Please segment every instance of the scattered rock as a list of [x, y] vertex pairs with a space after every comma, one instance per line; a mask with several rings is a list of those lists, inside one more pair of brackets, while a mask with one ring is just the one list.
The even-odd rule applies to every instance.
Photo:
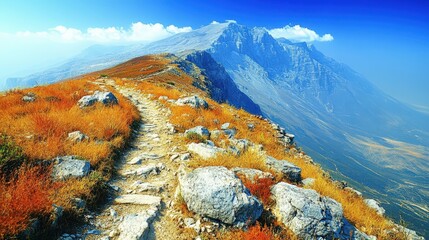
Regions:
[[210, 138], [210, 131], [206, 128], [202, 126], [196, 126], [196, 127], [189, 129], [185, 131], [185, 135], [187, 134], [194, 133], [200, 135], [202, 137], [204, 137], [208, 139]]
[[272, 157], [268, 156], [266, 158], [266, 165], [274, 170], [282, 173], [284, 177], [294, 182], [299, 182], [301, 179], [301, 169], [293, 164], [285, 160], [278, 160]]
[[214, 146], [204, 143], [192, 143], [188, 145], [188, 150], [199, 155], [200, 156], [205, 159], [211, 158], [216, 156], [217, 154], [225, 152], [222, 148], [217, 148], [219, 147]]
[[89, 138], [88, 136], [79, 131], [76, 131], [68, 133], [68, 138], [66, 138], [70, 141], [75, 142], [81, 142], [85, 140], [88, 140]]
[[173, 161], [177, 159], [178, 157], [179, 159], [179, 154], [173, 154], [172, 156], [171, 154], [170, 161]]
[[307, 178], [302, 180], [302, 184], [305, 186], [312, 186], [314, 184], [315, 180], [314, 178]]
[[233, 138], [236, 134], [237, 130], [235, 129], [227, 129], [223, 130], [223, 131], [226, 136], [228, 136], [228, 138]]
[[169, 134], [173, 134], [176, 133], [176, 130], [173, 124], [169, 123], [166, 124], [167, 131]]
[[104, 105], [113, 105], [118, 104], [118, 101], [114, 94], [110, 92], [105, 92], [95, 91], [95, 93], [94, 94], [85, 96], [81, 98], [78, 102], [79, 107], [82, 108], [91, 106], [98, 102], [102, 103]]
[[25, 94], [22, 98], [22, 101], [27, 102], [34, 102], [36, 99], [37, 98], [35, 94], [30, 92], [30, 93]]
[[90, 165], [89, 161], [81, 160], [74, 156], [64, 156], [62, 157], [58, 157], [53, 160], [54, 161], [54, 165], [52, 173], [53, 178], [57, 180], [65, 180], [71, 178], [80, 178], [89, 174], [90, 170]]
[[109, 209], [110, 213], [110, 216], [114, 218], [116, 218], [118, 215], [118, 213], [112, 208]]
[[160, 192], [162, 187], [152, 184], [153, 183], [143, 182], [139, 180], [135, 182], [130, 186], [135, 189], [136, 189], [137, 192], [145, 192], [145, 191]]
[[397, 227], [399, 231], [405, 233], [406, 237], [407, 240], [425, 240], [425, 238], [421, 236], [420, 236], [415, 232], [417, 231], [412, 230], [400, 225], [396, 224], [395, 223], [396, 229]]
[[161, 96], [157, 99], [160, 100], [167, 100], [170, 99], [166, 96]]
[[101, 233], [101, 231], [97, 229], [93, 229], [89, 230], [85, 233], [88, 235], [100, 235]]
[[109, 183], [108, 186], [114, 190], [114, 191], [118, 191], [121, 189], [117, 186]]
[[135, 194], [125, 194], [127, 195], [122, 195], [117, 197], [114, 201], [115, 204], [126, 204], [145, 205], [150, 205], [159, 206], [161, 202], [161, 197], [149, 195]]
[[190, 96], [192, 97], [187, 97], [179, 99], [176, 102], [177, 105], [188, 105], [194, 108], [202, 108], [207, 109], [209, 106], [207, 102], [203, 99], [197, 96]]
[[353, 188], [349, 187], [345, 187], [344, 189], [346, 190], [354, 193], [358, 196], [362, 197], [362, 193], [359, 191]]
[[365, 204], [369, 207], [375, 210], [376, 210], [377, 214], [382, 215], [384, 215], [385, 211], [386, 210], [382, 207], [380, 205], [376, 200], [372, 199], [364, 199]]
[[193, 228], [195, 224], [195, 219], [191, 218], [185, 218], [183, 222], [184, 222], [185, 226], [185, 227], [189, 228]]
[[253, 123], [248, 123], [250, 124], [247, 124], [248, 129], [252, 131], [254, 130], [255, 126]]
[[141, 154], [140, 154], [136, 157], [135, 157], [126, 163], [132, 165], [140, 164], [143, 160], [154, 159], [159, 159], [165, 156], [163, 156], [156, 154], [143, 153]]
[[153, 208], [146, 211], [136, 214], [132, 214], [125, 216], [124, 220], [120, 224], [118, 227], [119, 235], [118, 240], [142, 240], [148, 238], [149, 226], [157, 215], [159, 209]]
[[189, 160], [191, 156], [191, 154], [189, 153], [185, 153], [181, 155], [180, 158], [182, 161]]
[[299, 237], [305, 239], [332, 239], [337, 238], [344, 239], [349, 239], [350, 235], [343, 238], [342, 233], [342, 228], [344, 224], [343, 219], [343, 211], [341, 205], [331, 198], [320, 196], [316, 191], [308, 189], [303, 189], [293, 185], [284, 182], [280, 182], [271, 189], [272, 194], [276, 201], [276, 204], [274, 213], [282, 223], [295, 233]]
[[230, 123], [225, 123], [221, 125], [221, 129], [224, 130], [228, 129], [230, 125]]
[[254, 182], [256, 178], [260, 179], [263, 178], [267, 178], [274, 179], [274, 176], [270, 173], [264, 172], [260, 170], [248, 168], [244, 168], [237, 167], [230, 169], [236, 174], [242, 175], [244, 176], [249, 180], [253, 182]]
[[130, 175], [140, 175], [144, 177], [145, 178], [149, 176], [150, 175], [155, 175], [159, 174], [161, 170], [165, 168], [165, 166], [161, 163], [157, 164], [151, 164], [141, 167], [137, 169], [128, 171], [123, 174], [127, 176]]
[[242, 152], [246, 151], [249, 147], [253, 145], [254, 144], [250, 141], [246, 139], [230, 139], [229, 141], [231, 145], [238, 149], [241, 153]]
[[202, 168], [198, 168], [182, 177], [179, 178], [181, 192], [182, 196], [190, 210], [204, 216], [219, 220], [227, 224], [233, 225], [241, 227], [252, 223], [262, 214], [262, 204], [253, 196], [249, 192], [246, 188], [233, 172], [223, 167], [206, 167]]

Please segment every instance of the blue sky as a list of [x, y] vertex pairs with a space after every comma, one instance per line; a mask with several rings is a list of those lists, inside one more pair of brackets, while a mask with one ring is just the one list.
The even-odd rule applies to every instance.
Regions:
[[[317, 48], [327, 55], [350, 66], [389, 94], [409, 104], [420, 105], [429, 108], [429, 29], [429, 4], [425, 1], [347, 1], [307, 1], [303, 0], [281, 1], [167, 1], [163, 0], [153, 1], [85, 0], [39, 1], [15, 1], [0, 1], [0, 81], [6, 77], [24, 75], [58, 63], [76, 54], [87, 46], [100, 42], [108, 31], [98, 32], [97, 28], [105, 30], [110, 27], [115, 27], [118, 40], [106, 42], [112, 44], [120, 44], [124, 41], [144, 40], [151, 41], [182, 31], [189, 31], [188, 27], [195, 29], [208, 24], [215, 20], [221, 22], [228, 19], [234, 19], [240, 24], [251, 26], [260, 26], [269, 29], [298, 25], [313, 30], [321, 36], [328, 34], [334, 37], [332, 41], [313, 41]], [[147, 24], [163, 23], [162, 28], [151, 25], [149, 30]], [[151, 37], [141, 36], [146, 31], [153, 31]], [[83, 32], [77, 38], [73, 34], [75, 30]], [[96, 28], [90, 35], [87, 28]], [[68, 39], [63, 36], [73, 36]]]

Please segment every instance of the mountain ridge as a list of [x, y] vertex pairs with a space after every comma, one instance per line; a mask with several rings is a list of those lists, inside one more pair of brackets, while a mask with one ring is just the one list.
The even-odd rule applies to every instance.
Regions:
[[[392, 198], [396, 200], [384, 206], [389, 208], [389, 204], [408, 200], [405, 196], [409, 195], [425, 208], [429, 198], [425, 192], [425, 186], [420, 186], [415, 193], [413, 187], [408, 187], [400, 177], [419, 185], [428, 179], [423, 175], [426, 167], [424, 163], [428, 145], [429, 128], [425, 125], [429, 117], [420, 114], [383, 93], [351, 69], [328, 58], [314, 48], [302, 43], [293, 44], [287, 41], [274, 39], [263, 28], [248, 28], [233, 22], [209, 25], [188, 33], [182, 33], [154, 43], [121, 48], [119, 52], [98, 56], [87, 61], [73, 63], [62, 72], [49, 73], [53, 79], [87, 71], [90, 65], [92, 70], [112, 65], [130, 58], [148, 53], [171, 52], [186, 58], [198, 51], [208, 52], [217, 64], [221, 65], [237, 87], [262, 109], [262, 114], [274, 120], [298, 135], [306, 150], [318, 156], [317, 160], [332, 170], [333, 175], [348, 178], [361, 185], [367, 185], [381, 193], [373, 196], [384, 199]], [[424, 148], [417, 148], [424, 158], [406, 155], [397, 155], [395, 159], [396, 165], [400, 166], [411, 158], [424, 164], [410, 174], [405, 167], [399, 171], [390, 169], [377, 162], [381, 156], [384, 162], [393, 156], [388, 153], [382, 155], [366, 155], [365, 147], [370, 143], [348, 139], [345, 133], [363, 139], [368, 139], [383, 147], [389, 146], [383, 138], [418, 145]], [[409, 210], [401, 207], [399, 213], [405, 214], [407, 221], [420, 218]], [[425, 216], [416, 221], [423, 225], [428, 219], [429, 213], [420, 212]], [[412, 174], [419, 174], [419, 178], [415, 178]], [[394, 189], [400, 185], [399, 191]], [[395, 211], [392, 207], [388, 212]]]

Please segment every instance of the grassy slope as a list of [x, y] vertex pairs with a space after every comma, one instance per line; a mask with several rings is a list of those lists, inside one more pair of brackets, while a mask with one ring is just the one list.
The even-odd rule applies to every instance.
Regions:
[[[183, 95], [196, 94], [208, 97], [206, 92], [193, 86], [194, 79], [185, 74], [171, 63], [171, 59], [160, 56], [144, 56], [130, 61], [113, 68], [86, 75], [78, 79], [47, 86], [11, 92], [0, 98], [0, 131], [12, 136], [31, 161], [39, 159], [49, 159], [57, 155], [74, 154], [90, 159], [92, 167], [96, 169], [97, 176], [91, 176], [78, 180], [71, 180], [58, 185], [51, 183], [53, 187], [43, 190], [50, 195], [49, 202], [71, 207], [70, 198], [76, 196], [90, 199], [94, 197], [92, 190], [99, 181], [93, 180], [101, 177], [103, 181], [108, 178], [114, 150], [122, 147], [130, 132], [131, 123], [138, 119], [138, 114], [131, 104], [117, 93], [120, 105], [108, 108], [99, 106], [84, 111], [76, 107], [77, 100], [89, 91], [97, 90], [97, 86], [90, 82], [101, 76], [107, 76], [120, 85], [132, 86], [153, 95], [154, 100], [163, 95], [171, 99], [176, 99]], [[321, 194], [333, 198], [342, 204], [346, 218], [366, 233], [386, 239], [385, 230], [391, 227], [387, 219], [377, 215], [375, 211], [367, 207], [361, 198], [350, 192], [338, 188], [320, 168], [320, 166], [307, 163], [302, 158], [285, 153], [283, 147], [278, 143], [274, 132], [269, 123], [240, 109], [236, 109], [226, 104], [220, 104], [208, 99], [211, 108], [204, 110], [198, 110], [184, 106], [176, 106], [166, 101], [160, 100], [171, 109], [171, 121], [180, 132], [198, 125], [203, 125], [210, 129], [220, 129], [221, 124], [227, 122], [237, 129], [237, 138], [246, 138], [257, 144], [261, 144], [268, 154], [279, 159], [285, 159], [301, 167], [303, 178], [311, 177], [317, 180], [312, 187]], [[207, 161], [194, 160], [191, 165], [195, 167], [207, 165], [242, 166], [266, 170], [266, 167], [260, 157], [249, 153], [239, 157], [223, 156]], [[79, 129], [93, 139], [103, 139], [102, 145], [91, 141], [77, 144], [66, 142], [66, 133]], [[13, 227], [2, 225], [0, 220], [0, 234], [15, 233], [26, 224]], [[35, 103], [22, 103], [21, 98], [27, 92], [33, 92], [39, 97]], [[225, 145], [228, 140], [224, 138], [212, 139], [218, 147]], [[255, 227], [250, 233], [259, 236], [268, 230]], [[233, 231], [223, 236], [244, 238], [241, 232]], [[247, 123], [253, 123], [256, 127], [252, 130], [248, 129]], [[0, 204], [0, 211], [8, 207]], [[15, 186], [2, 182], [3, 186]], [[48, 181], [45, 176], [39, 181]], [[175, 71], [162, 71], [166, 69], [175, 69]], [[248, 186], [257, 190], [259, 186]], [[50, 194], [52, 188], [59, 189]], [[204, 82], [199, 82], [200, 86], [204, 86]], [[48, 211], [41, 211], [42, 216]], [[144, 78], [144, 82], [137, 80]], [[56, 98], [60, 100], [48, 101]]]

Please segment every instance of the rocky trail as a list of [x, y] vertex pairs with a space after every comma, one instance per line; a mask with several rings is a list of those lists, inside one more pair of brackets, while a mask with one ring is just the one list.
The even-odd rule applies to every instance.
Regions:
[[[179, 156], [179, 148], [174, 145], [174, 128], [168, 121], [169, 110], [136, 89], [117, 86], [113, 81], [101, 80], [97, 82], [103, 89], [105, 84], [112, 86], [131, 101], [139, 110], [141, 117], [140, 127], [133, 131], [134, 138], [129, 149], [125, 151], [115, 166], [117, 173], [109, 183], [113, 193], [109, 198], [109, 202], [105, 205], [102, 211], [94, 215], [89, 216], [89, 224], [81, 234], [71, 235], [64, 234], [60, 239], [82, 239], [75, 236], [85, 236], [86, 239], [177, 239], [173, 231], [177, 228], [168, 216], [172, 216], [168, 212], [172, 203], [177, 184], [176, 174], [179, 164], [173, 160]], [[168, 226], [173, 226], [168, 231], [164, 231]]]

